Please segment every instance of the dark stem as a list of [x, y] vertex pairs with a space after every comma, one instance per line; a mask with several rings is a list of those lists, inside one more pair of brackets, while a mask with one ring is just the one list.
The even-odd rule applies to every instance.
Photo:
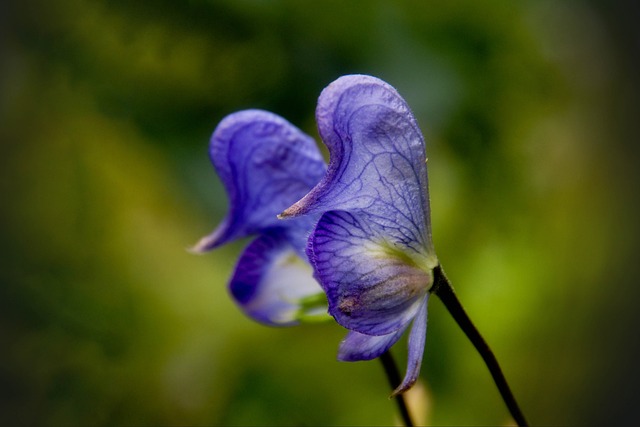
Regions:
[[[388, 350], [380, 356], [379, 359], [382, 363], [390, 385], [393, 390], [401, 384], [401, 379], [399, 371], [395, 362], [389, 350]], [[400, 394], [394, 397], [405, 426], [410, 427], [414, 426], [412, 419], [407, 407], [403, 394]]]
[[480, 354], [489, 370], [508, 409], [515, 421], [520, 426], [526, 426], [528, 425], [509, 387], [495, 356], [470, 319], [456, 296], [451, 284], [445, 275], [439, 264], [434, 270], [434, 285], [430, 291], [437, 295], [442, 301], [449, 312], [473, 344], [476, 349]]

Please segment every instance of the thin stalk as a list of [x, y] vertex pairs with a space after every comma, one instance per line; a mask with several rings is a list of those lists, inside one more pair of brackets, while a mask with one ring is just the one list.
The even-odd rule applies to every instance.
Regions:
[[434, 285], [430, 291], [440, 298], [449, 312], [472, 343], [481, 356], [489, 370], [494, 381], [512, 417], [519, 426], [527, 426], [528, 424], [513, 395], [501, 369], [493, 353], [468, 316], [458, 299], [451, 284], [445, 275], [439, 264], [434, 270]]
[[[400, 373], [390, 351], [388, 350], [379, 357], [382, 364], [392, 390], [395, 390], [401, 383]], [[394, 397], [404, 424], [407, 427], [412, 427], [414, 424], [405, 401], [403, 394], [400, 394]]]

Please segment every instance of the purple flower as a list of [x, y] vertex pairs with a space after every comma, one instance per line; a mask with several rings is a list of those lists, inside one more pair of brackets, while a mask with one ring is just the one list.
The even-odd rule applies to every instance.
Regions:
[[330, 313], [338, 323], [350, 330], [340, 347], [338, 359], [350, 361], [374, 359], [388, 350], [411, 324], [407, 371], [403, 382], [393, 393], [401, 393], [412, 386], [418, 378], [424, 350], [429, 292], [433, 284], [433, 270], [438, 264], [432, 242], [424, 139], [409, 107], [393, 87], [374, 77], [358, 75], [342, 76], [323, 90], [319, 99], [316, 116], [320, 136], [329, 149], [330, 161], [326, 175], [306, 196], [282, 213], [281, 217], [303, 218], [307, 215], [322, 215], [309, 239], [307, 252], [316, 277], [327, 295]]
[[313, 139], [279, 116], [261, 110], [246, 110], [229, 115], [220, 122], [211, 138], [209, 155], [229, 197], [229, 212], [220, 225], [209, 235], [202, 238], [192, 249], [196, 252], [208, 251], [231, 241], [249, 236], [256, 236], [241, 255], [229, 284], [230, 293], [246, 314], [255, 320], [270, 325], [291, 325], [325, 311], [327, 306], [324, 294], [312, 276], [312, 269], [306, 261], [305, 249], [307, 238], [319, 215], [298, 218], [291, 222], [277, 220], [277, 214], [307, 193], [324, 176], [326, 165]]

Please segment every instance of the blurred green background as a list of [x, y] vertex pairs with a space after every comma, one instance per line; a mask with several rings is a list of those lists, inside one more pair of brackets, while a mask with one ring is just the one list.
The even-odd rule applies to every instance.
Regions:
[[[240, 313], [227, 294], [226, 283], [244, 241], [199, 257], [185, 251], [220, 221], [228, 202], [207, 157], [208, 138], [221, 117], [241, 108], [261, 108], [275, 111], [315, 137], [314, 108], [321, 89], [342, 74], [366, 72], [394, 84], [412, 107], [427, 139], [434, 238], [440, 259], [470, 315], [493, 348], [531, 424], [606, 425], [639, 420], [638, 281], [637, 156], [639, 17], [631, 2], [545, 1], [136, 1], [3, 1], [1, 13], [0, 136], [2, 143], [0, 170], [0, 267], [0, 425], [377, 425], [394, 423], [396, 415], [384, 374], [377, 362], [339, 363], [334, 358], [344, 331], [334, 323], [275, 330], [251, 322]], [[431, 300], [421, 400], [427, 423], [505, 425], [509, 417], [484, 365], [437, 299]], [[406, 348], [401, 342], [393, 351], [401, 362]]]

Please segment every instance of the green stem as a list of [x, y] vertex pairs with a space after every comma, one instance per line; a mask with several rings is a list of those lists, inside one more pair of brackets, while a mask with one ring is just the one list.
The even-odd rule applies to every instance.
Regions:
[[495, 356], [486, 342], [473, 324], [458, 299], [451, 284], [445, 275], [439, 264], [434, 270], [434, 284], [431, 291], [440, 298], [449, 312], [472, 343], [481, 356], [489, 370], [496, 385], [509, 411], [516, 423], [520, 426], [526, 426], [528, 425], [509, 387]]
[[[394, 390], [401, 384], [401, 379], [399, 371], [390, 351], [388, 350], [380, 356], [379, 359], [381, 361], [392, 390]], [[394, 397], [398, 407], [401, 416], [405, 426], [410, 427], [415, 426], [407, 407], [403, 394], [400, 394]]]

